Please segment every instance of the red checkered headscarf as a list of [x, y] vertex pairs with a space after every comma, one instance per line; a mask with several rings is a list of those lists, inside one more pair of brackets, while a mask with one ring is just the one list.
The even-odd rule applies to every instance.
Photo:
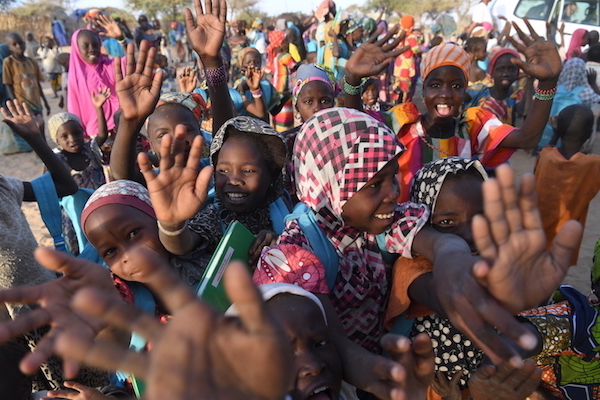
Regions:
[[386, 126], [366, 114], [353, 109], [339, 108], [330, 108], [317, 113], [304, 124], [296, 139], [294, 148], [296, 179], [300, 200], [306, 204], [315, 212], [317, 219], [325, 230], [329, 230], [332, 235], [343, 226], [342, 211], [343, 205], [386, 165], [393, 158], [404, 151], [404, 147], [398, 142], [395, 136]]
[[269, 44], [266, 49], [267, 57], [267, 65], [271, 65], [274, 59], [277, 54], [277, 48], [282, 45], [286, 37], [286, 32], [278, 30], [274, 30], [269, 32], [268, 36]]

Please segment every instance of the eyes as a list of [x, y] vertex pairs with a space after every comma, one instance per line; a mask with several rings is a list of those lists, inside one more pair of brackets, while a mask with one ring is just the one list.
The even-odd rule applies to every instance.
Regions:
[[[259, 171], [258, 169], [250, 167], [246, 167], [248, 168], [242, 168], [240, 172], [244, 174], [249, 174], [258, 173]], [[233, 170], [232, 169], [225, 167], [221, 167], [223, 168], [218, 168], [217, 171], [218, 172], [222, 174], [227, 174], [231, 172]]]
[[[115, 255], [117, 252], [118, 248], [116, 247], [111, 247], [107, 249], [102, 253], [102, 258], [106, 260], [108, 258]], [[135, 228], [130, 231], [127, 235], [128, 240], [131, 240], [135, 238], [141, 232], [141, 228]]]
[[[321, 104], [333, 104], [333, 99], [329, 98], [323, 98], [319, 100], [320, 105]], [[307, 99], [301, 102], [304, 104], [308, 106], [312, 105], [314, 102], [314, 100], [312, 99]]]
[[437, 222], [436, 221], [436, 225], [442, 227], [446, 228], [455, 226], [457, 222], [451, 219], [444, 219]]
[[[461, 83], [454, 83], [449, 86], [453, 89], [456, 90], [464, 89], [462, 88], [465, 86]], [[434, 82], [430, 84], [429, 87], [434, 89], [441, 88], [442, 86], [442, 84], [438, 82]]]

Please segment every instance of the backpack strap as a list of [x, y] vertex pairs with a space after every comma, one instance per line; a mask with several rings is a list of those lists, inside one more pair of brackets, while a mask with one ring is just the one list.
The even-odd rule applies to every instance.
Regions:
[[81, 215], [87, 201], [94, 191], [86, 188], [80, 188], [77, 192], [70, 196], [66, 196], [59, 200], [60, 205], [65, 211], [73, 223], [74, 230], [75, 230], [80, 250], [84, 248], [89, 243], [83, 232], [81, 225]]
[[50, 173], [46, 173], [30, 182], [32, 186], [42, 219], [53, 239], [54, 243], [55, 249], [63, 252], [68, 253], [62, 231], [62, 216], [59, 201], [54, 182]]

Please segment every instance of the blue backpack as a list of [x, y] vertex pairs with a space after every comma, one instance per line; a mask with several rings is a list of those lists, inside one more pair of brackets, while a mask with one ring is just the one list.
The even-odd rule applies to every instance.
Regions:
[[75, 229], [80, 251], [79, 257], [104, 265], [103, 261], [91, 244], [88, 241], [84, 234], [80, 224], [82, 211], [93, 190], [84, 188], [80, 188], [73, 195], [65, 196], [61, 199], [58, 198], [55, 185], [50, 173], [47, 173], [35, 179], [31, 183], [42, 218], [49, 232], [53, 238], [55, 249], [67, 253], [68, 252], [62, 230], [62, 214], [61, 210], [64, 209], [71, 220]]

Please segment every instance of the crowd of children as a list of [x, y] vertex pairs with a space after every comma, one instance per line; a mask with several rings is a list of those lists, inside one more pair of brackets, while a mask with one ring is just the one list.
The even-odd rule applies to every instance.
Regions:
[[[228, 25], [226, 0], [194, 0], [195, 12], [185, 8], [186, 39], [197, 59], [177, 73], [179, 92], [173, 92], [169, 62], [182, 59], [176, 22], [169, 46], [147, 41], [148, 19], [142, 15], [135, 44], [129, 41], [122, 25], [102, 14], [94, 14], [87, 28], [74, 31], [67, 63], [49, 37], [37, 51], [56, 97], [60, 88], [58, 64], [66, 67], [67, 112], [54, 113], [44, 125], [42, 104], [51, 113], [42, 89], [43, 75], [36, 61], [25, 55], [25, 41], [15, 32], [5, 37], [11, 54], [3, 59], [2, 80], [9, 100], [3, 110], [4, 122], [40, 156], [57, 190], [50, 198], [37, 184], [0, 176], [2, 241], [0, 255], [0, 392], [16, 400], [35, 398], [112, 399], [258, 399], [266, 400], [465, 399], [596, 399], [600, 394], [599, 316], [600, 253], [594, 261], [591, 298], [561, 284], [568, 267], [576, 263], [589, 202], [599, 192], [600, 156], [583, 153], [593, 137], [598, 89], [593, 71], [586, 80], [585, 62], [596, 62], [598, 47], [572, 48], [564, 65], [554, 42], [517, 29], [505, 47], [488, 49], [486, 38], [472, 36], [463, 46], [436, 35], [427, 47], [413, 15], [400, 15], [400, 25], [388, 28], [384, 20], [345, 18], [332, 0], [324, 0], [313, 17], [302, 21], [280, 19], [266, 29], [263, 20], [255, 20], [246, 36], [247, 21], [237, 20]], [[208, 267], [234, 221], [242, 225], [254, 236], [242, 263], [232, 262], [223, 273], [225, 290], [232, 304], [224, 316], [196, 297], [197, 287], [207, 279]], [[58, 195], [63, 209], [58, 218], [67, 253], [38, 248], [20, 208], [21, 201], [49, 201]], [[517, 186], [508, 163], [516, 149], [536, 149], [546, 128], [554, 132], [548, 146], [540, 149], [534, 177], [526, 174]], [[582, 86], [572, 103], [553, 109], [553, 97]], [[116, 42], [121, 57], [112, 58], [100, 33]], [[95, 251], [105, 266], [91, 263], [88, 250]], [[45, 128], [57, 147], [52, 151], [43, 138]]]

